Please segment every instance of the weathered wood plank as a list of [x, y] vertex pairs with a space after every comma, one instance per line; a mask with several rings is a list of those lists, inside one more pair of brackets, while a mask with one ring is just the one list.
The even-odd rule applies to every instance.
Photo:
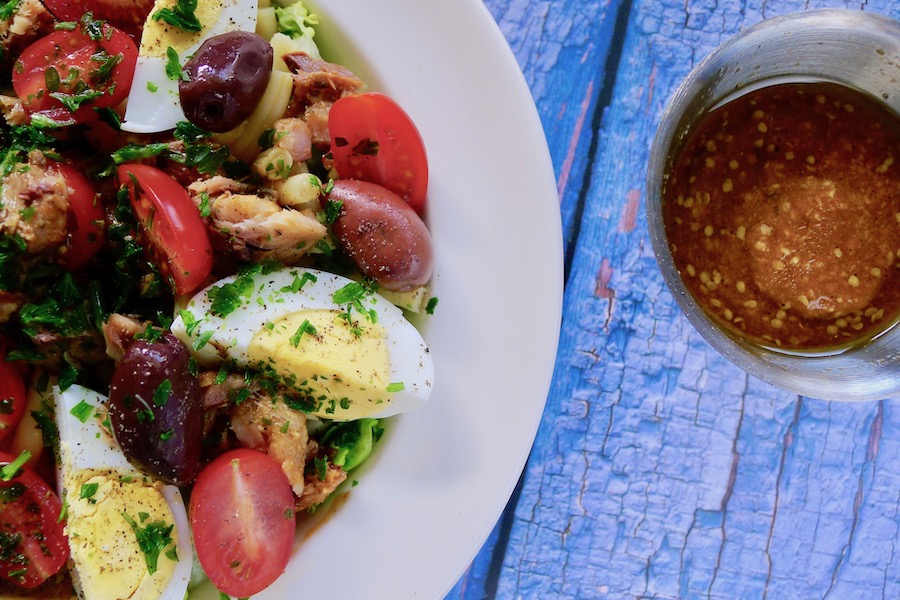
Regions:
[[[660, 598], [900, 598], [900, 560], [895, 551], [898, 539], [900, 405], [896, 401], [862, 404], [828, 403], [796, 397], [750, 378], [712, 351], [679, 313], [661, 279], [650, 249], [640, 203], [648, 151], [664, 102], [694, 63], [731, 34], [761, 19], [793, 10], [844, 3], [634, 1], [609, 107], [595, 120], [591, 116], [599, 101], [590, 97], [612, 74], [594, 71], [587, 81], [571, 82], [587, 62], [574, 58], [605, 42], [583, 35], [609, 35], [614, 22], [609, 7], [591, 3], [549, 2], [487, 2], [511, 41], [532, 88], [547, 131], [563, 194], [562, 210], [575, 242], [557, 370], [548, 405], [512, 516], [496, 589], [497, 597]], [[569, 42], [557, 39], [563, 18], [575, 23], [590, 6], [605, 24], [587, 26]], [[497, 535], [475, 562], [476, 580], [484, 583]], [[573, 171], [586, 173], [583, 214], [578, 213]], [[900, 10], [889, 2], [847, 5], [896, 15]], [[483, 597], [484, 584], [467, 587], [458, 597]]]
[[[617, 67], [617, 57], [609, 57], [615, 21], [622, 0], [603, 2], [574, 0], [485, 0], [485, 4], [497, 22], [516, 57], [532, 92], [547, 138], [558, 182], [565, 243], [569, 248], [577, 234], [584, 197], [584, 186], [597, 144], [595, 116], [599, 102], [608, 101], [612, 90], [603, 88], [612, 77], [606, 71]], [[507, 535], [507, 523], [500, 522], [494, 530], [470, 568], [447, 598], [475, 599], [494, 594]], [[507, 518], [511, 518], [514, 506], [509, 506]]]

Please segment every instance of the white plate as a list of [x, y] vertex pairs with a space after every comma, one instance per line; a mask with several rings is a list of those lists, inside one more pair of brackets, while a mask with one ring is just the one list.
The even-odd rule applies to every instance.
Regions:
[[522, 73], [493, 19], [480, 1], [426, 2], [419, 0], [330, 0], [315, 3], [323, 24], [317, 38], [327, 59], [349, 65], [374, 88], [396, 98], [418, 125], [426, 143], [430, 162], [429, 223], [436, 246], [435, 292], [440, 300], [434, 315], [422, 327], [435, 361], [436, 383], [430, 403], [418, 412], [401, 416], [387, 434], [370, 465], [352, 478], [360, 481], [334, 511], [300, 542], [285, 574], [256, 598], [427, 599], [446, 596], [481, 547], [510, 497], [534, 439], [550, 383], [558, 339], [562, 296], [562, 237], [555, 179], [543, 131]]

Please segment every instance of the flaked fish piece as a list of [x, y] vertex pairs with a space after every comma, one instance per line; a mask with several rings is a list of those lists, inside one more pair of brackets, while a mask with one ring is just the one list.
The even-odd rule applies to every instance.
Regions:
[[[280, 206], [274, 193], [270, 190], [258, 190], [254, 193], [233, 193], [234, 189], [244, 189], [240, 183], [221, 178], [213, 179], [191, 185], [189, 189], [199, 204], [204, 200], [208, 203], [211, 223], [215, 232], [222, 236], [231, 252], [242, 259], [255, 261], [272, 260], [288, 265], [300, 264], [309, 250], [326, 237], [328, 231], [311, 210], [297, 210]], [[211, 191], [220, 191], [215, 196]], [[203, 199], [203, 192], [209, 196]]]
[[66, 243], [69, 200], [69, 189], [63, 177], [58, 171], [49, 169], [46, 157], [39, 151], [31, 151], [26, 164], [19, 165], [4, 179], [0, 196], [0, 233], [10, 236], [18, 236], [23, 242], [27, 252], [34, 254], [54, 250]]
[[247, 399], [235, 405], [231, 413], [231, 428], [243, 446], [265, 452], [279, 464], [287, 477], [295, 494], [299, 497], [305, 492], [305, 474], [309, 438], [305, 413], [290, 408], [282, 402], [273, 400], [265, 396]]

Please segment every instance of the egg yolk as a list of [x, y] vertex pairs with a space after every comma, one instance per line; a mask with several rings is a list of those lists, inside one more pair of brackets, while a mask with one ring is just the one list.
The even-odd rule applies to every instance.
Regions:
[[273, 369], [284, 380], [288, 380], [309, 401], [312, 415], [333, 420], [351, 420], [365, 417], [381, 410], [390, 400], [389, 386], [390, 362], [385, 329], [376, 322], [371, 322], [364, 314], [352, 313], [348, 320], [348, 313], [334, 310], [303, 310], [286, 315], [269, 324], [255, 335], [248, 347], [249, 363]]
[[[141, 476], [132, 472], [87, 469], [77, 471], [66, 481], [67, 532], [80, 586], [86, 597], [97, 600], [126, 598], [130, 600], [157, 599], [172, 577], [176, 562], [166, 553], [174, 549], [178, 533], [172, 512], [157, 483], [145, 482]], [[151, 574], [145, 553], [141, 548], [135, 526], [144, 533], [165, 531], [171, 524], [172, 528], [168, 533], [171, 543], [161, 550], [156, 558], [155, 570]]]
[[218, 21], [223, 10], [223, 2], [234, 4], [235, 0], [210, 1], [198, 2], [193, 14], [204, 28], [198, 32], [191, 32], [169, 24], [162, 20], [154, 19], [153, 15], [163, 8], [174, 9], [177, 0], [157, 0], [146, 21], [141, 37], [140, 56], [146, 56], [165, 57], [168, 47], [172, 47], [179, 54], [198, 42], [210, 26]]

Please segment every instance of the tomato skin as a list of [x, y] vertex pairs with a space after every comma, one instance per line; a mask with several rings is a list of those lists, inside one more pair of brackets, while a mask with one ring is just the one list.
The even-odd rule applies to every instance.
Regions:
[[258, 451], [244, 448], [226, 452], [214, 460], [200, 472], [191, 494], [189, 514], [198, 558], [207, 576], [220, 591], [235, 597], [248, 597], [266, 588], [283, 573], [289, 560], [295, 534], [294, 497], [289, 483], [279, 464], [267, 455]]
[[[39, 39], [26, 48], [16, 61], [12, 74], [12, 84], [18, 97], [32, 116], [39, 115], [59, 123], [84, 123], [98, 118], [93, 108], [114, 107], [122, 102], [129, 93], [137, 59], [137, 48], [129, 36], [109, 25], [103, 25], [103, 34], [98, 41], [92, 40], [79, 26], [72, 30], [59, 30]], [[77, 95], [83, 92], [82, 87], [100, 94], [84, 101], [73, 111], [51, 94]], [[104, 75], [99, 67], [104, 63], [91, 58], [101, 49], [111, 56], [121, 55], [121, 60]], [[58, 76], [57, 83], [48, 88], [48, 74], [54, 70]]]
[[362, 93], [341, 98], [330, 108], [328, 124], [331, 141], [331, 152], [339, 177], [360, 180], [378, 184], [390, 190], [408, 202], [418, 214], [423, 214], [428, 181], [428, 169], [426, 152], [420, 133], [407, 113], [392, 98], [380, 93]]
[[84, 13], [91, 12], [95, 19], [107, 21], [114, 26], [124, 31], [134, 38], [139, 40], [143, 25], [154, 4], [153, 0], [132, 0], [126, 3], [119, 0], [83, 0], [76, 2], [69, 0], [43, 0], [44, 5], [59, 21], [78, 21]]
[[[0, 577], [24, 588], [35, 588], [63, 568], [69, 557], [68, 541], [64, 531], [65, 521], [59, 518], [62, 508], [60, 499], [44, 480], [29, 468], [23, 468], [9, 481], [0, 481], [0, 538], [3, 542], [3, 553], [0, 557]], [[10, 464], [15, 458], [5, 453], [0, 453], [0, 465]], [[17, 542], [14, 546], [10, 542]]]
[[127, 187], [133, 209], [151, 243], [153, 252], [158, 258], [158, 265], [170, 281], [176, 294], [185, 294], [196, 290], [208, 277], [212, 269], [213, 260], [208, 232], [199, 212], [184, 187], [166, 173], [152, 166], [141, 164], [125, 164], [118, 167], [117, 174], [120, 184]]
[[105, 213], [99, 197], [89, 180], [72, 166], [64, 163], [52, 163], [52, 168], [56, 169], [63, 177], [69, 190], [69, 230], [66, 253], [63, 262], [64, 268], [69, 271], [76, 271], [89, 261], [102, 247], [105, 234]]
[[0, 357], [0, 440], [4, 440], [14, 432], [24, 413], [26, 401], [26, 388], [22, 375], [16, 367], [5, 360], [5, 352]]

